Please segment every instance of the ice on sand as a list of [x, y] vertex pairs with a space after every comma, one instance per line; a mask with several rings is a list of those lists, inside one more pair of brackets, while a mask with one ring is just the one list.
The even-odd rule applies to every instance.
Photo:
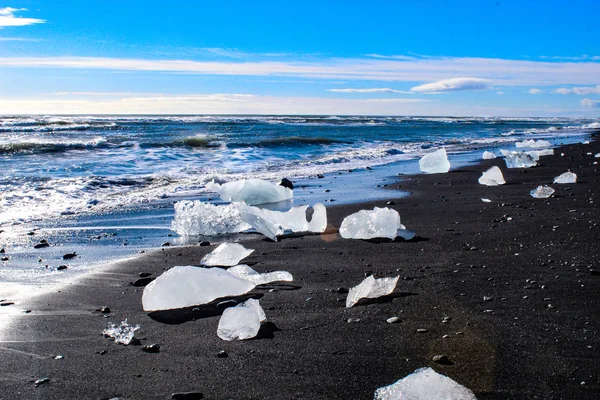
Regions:
[[496, 155], [492, 152], [488, 151], [484, 151], [482, 158], [485, 160], [490, 159], [495, 159], [496, 157]]
[[175, 217], [172, 226], [172, 230], [183, 236], [204, 235], [215, 235], [231, 233], [237, 233], [251, 228], [251, 226], [244, 222], [236, 204], [224, 205], [214, 205], [199, 201], [183, 201], [175, 203]]
[[445, 173], [449, 171], [450, 165], [445, 148], [442, 148], [434, 152], [427, 154], [421, 158], [419, 162], [420, 170], [423, 172], [431, 174], [438, 173]]
[[361, 298], [376, 298], [391, 294], [394, 290], [400, 277], [390, 278], [384, 278], [376, 279], [371, 275], [365, 279], [357, 286], [350, 289], [346, 301], [346, 307], [351, 307], [357, 303]]
[[437, 373], [431, 368], [420, 368], [409, 375], [388, 386], [382, 387], [376, 390], [374, 396], [374, 400], [397, 400], [401, 399], [412, 400], [477, 400], [473, 392], [450, 378]]
[[482, 202], [489, 203], [493, 202], [490, 200], [491, 199], [486, 198], [481, 198]]
[[142, 297], [143, 310], [148, 311], [167, 310], [206, 304], [218, 298], [243, 295], [253, 289], [255, 285], [251, 282], [233, 275], [226, 271], [219, 268], [205, 268], [190, 266], [176, 266], [165, 272], [145, 287]]
[[384, 238], [395, 239], [398, 235], [398, 230], [406, 230], [405, 226], [401, 224], [399, 215], [397, 211], [386, 207], [382, 208], [374, 207], [374, 210], [363, 210], [345, 217], [340, 227], [339, 232], [342, 237], [348, 239], [363, 239]]
[[135, 332], [141, 327], [138, 325], [133, 326], [128, 323], [127, 318], [120, 323], [118, 324], [109, 323], [108, 328], [104, 329], [102, 333], [106, 336], [114, 338], [116, 343], [126, 345], [130, 344], [134, 337]]
[[567, 184], [576, 183], [577, 181], [577, 175], [574, 173], [570, 172], [566, 172], [554, 178], [554, 183], [559, 184]]
[[501, 171], [499, 167], [493, 166], [483, 173], [481, 177], [479, 178], [478, 182], [483, 185], [490, 186], [496, 186], [505, 184], [506, 182]]
[[554, 155], [554, 149], [544, 149], [540, 150], [536, 150], [528, 151], [525, 153], [528, 154], [533, 157], [535, 161], [538, 161], [541, 156], [545, 156]]
[[501, 151], [505, 158], [505, 162], [508, 168], [528, 168], [537, 165], [537, 161], [531, 155], [524, 152], [512, 151], [501, 150]]
[[226, 341], [250, 339], [256, 336], [260, 330], [261, 322], [266, 321], [266, 316], [258, 300], [250, 299], [236, 306], [225, 309], [219, 321], [217, 334], [221, 339]]
[[535, 198], [549, 198], [555, 191], [554, 189], [548, 186], [542, 185], [541, 185], [536, 188], [530, 191], [530, 195]]
[[201, 259], [200, 264], [207, 266], [232, 266], [236, 265], [244, 258], [250, 255], [255, 249], [247, 249], [242, 245], [238, 243], [223, 243], [210, 253], [206, 255]]
[[530, 139], [532, 140], [525, 140], [521, 142], [516, 142], [515, 144], [517, 148], [546, 148], [551, 146], [551, 143], [547, 141], [543, 140], [536, 140]]
[[221, 184], [217, 183], [213, 180], [205, 185], [210, 190], [218, 193], [221, 199], [232, 202], [243, 202], [249, 205], [254, 205], [272, 203], [288, 200], [293, 197], [293, 190], [287, 187], [275, 184], [259, 179], [246, 179], [242, 180], [234, 181]]
[[238, 277], [249, 281], [256, 285], [267, 284], [267, 283], [284, 281], [282, 282], [289, 282], [293, 281], [293, 276], [289, 272], [285, 271], [277, 271], [265, 273], [260, 273], [254, 270], [250, 267], [246, 265], [242, 264], [229, 268], [227, 271], [231, 274]]

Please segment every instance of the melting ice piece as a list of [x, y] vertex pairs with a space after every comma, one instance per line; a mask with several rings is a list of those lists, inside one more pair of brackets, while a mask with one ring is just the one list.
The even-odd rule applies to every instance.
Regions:
[[437, 373], [431, 368], [421, 368], [416, 370], [411, 374], [388, 386], [382, 387], [376, 390], [374, 396], [374, 400], [398, 400], [400, 399], [413, 400], [477, 400], [473, 392], [450, 378]]
[[505, 162], [508, 168], [528, 168], [537, 165], [537, 163], [534, 158], [530, 155], [524, 152], [512, 151], [501, 150], [501, 151], [505, 158]]
[[222, 200], [234, 202], [243, 202], [249, 205], [254, 205], [272, 203], [288, 200], [293, 197], [293, 190], [287, 187], [270, 183], [266, 181], [258, 179], [245, 179], [243, 180], [233, 181], [222, 184], [218, 184], [214, 180], [206, 184], [207, 189], [218, 192]]
[[127, 318], [119, 324], [108, 323], [108, 328], [104, 329], [102, 333], [106, 336], [114, 338], [116, 343], [126, 345], [130, 344], [134, 337], [134, 333], [141, 327], [138, 325], [132, 326], [127, 322]]
[[205, 235], [215, 235], [231, 233], [237, 233], [251, 228], [251, 226], [244, 222], [236, 204], [224, 205], [214, 205], [199, 201], [183, 201], [175, 203], [175, 217], [172, 225], [172, 229], [182, 236]]
[[445, 173], [449, 171], [450, 165], [445, 148], [441, 148], [434, 152], [427, 154], [421, 158], [419, 162], [420, 170], [423, 172], [431, 174], [436, 173]]
[[357, 303], [361, 298], [376, 298], [391, 294], [394, 290], [400, 277], [390, 278], [384, 278], [376, 279], [371, 275], [365, 279], [357, 286], [350, 289], [346, 301], [346, 307], [351, 307]]
[[483, 185], [490, 186], [495, 186], [502, 185], [506, 183], [504, 179], [503, 175], [499, 167], [493, 166], [483, 173], [481, 177], [479, 178], [478, 182]]
[[490, 203], [493, 202], [489, 199], [485, 198], [481, 198], [482, 201], [486, 203]]
[[250, 255], [255, 249], [247, 249], [242, 245], [238, 243], [223, 243], [210, 253], [203, 257], [200, 262], [202, 265], [209, 266], [232, 266], [236, 265], [244, 258]]
[[313, 210], [314, 211], [310, 222], [309, 221], [308, 231], [310, 232], [321, 233], [325, 231], [327, 227], [327, 217], [326, 208], [322, 203], [317, 203], [312, 206]]
[[293, 281], [293, 276], [289, 272], [285, 271], [278, 271], [266, 273], [259, 273], [248, 266], [243, 264], [241, 264], [230, 268], [226, 271], [235, 276], [249, 281], [256, 285], [267, 284], [267, 283], [276, 282], [282, 281], [289, 282]]
[[596, 158], [600, 158], [600, 153], [598, 153], [593, 156]]
[[576, 183], [577, 181], [577, 175], [574, 173], [570, 172], [566, 172], [554, 178], [554, 183], [559, 184], [567, 184]]
[[548, 186], [542, 185], [541, 185], [537, 187], [537, 188], [530, 191], [530, 195], [535, 198], [549, 198], [555, 191], [554, 189]]
[[412, 231], [403, 228], [398, 230], [396, 234], [397, 237], [401, 237], [405, 240], [408, 241], [412, 239], [416, 236], [416, 232]]
[[266, 320], [266, 316], [258, 300], [250, 299], [236, 306], [225, 309], [220, 319], [217, 331], [217, 335], [222, 339], [228, 341], [249, 339], [255, 337], [260, 330], [261, 322]]
[[530, 139], [532, 140], [525, 140], [521, 142], [516, 142], [515, 144], [517, 148], [546, 148], [551, 146], [551, 143], [547, 141], [543, 140], [537, 140]]
[[484, 151], [482, 158], [485, 159], [495, 159], [496, 157], [496, 155], [492, 152], [488, 151]]
[[394, 239], [397, 235], [399, 229], [406, 229], [400, 222], [400, 217], [397, 211], [386, 207], [382, 208], [375, 207], [373, 210], [363, 210], [345, 217], [340, 227], [339, 232], [342, 237], [348, 239], [362, 239], [385, 238]]
[[142, 296], [143, 310], [148, 311], [175, 309], [205, 304], [222, 297], [237, 296], [242, 295], [252, 290], [255, 286], [252, 282], [239, 278], [220, 268], [205, 268], [190, 266], [176, 266], [165, 272], [145, 287]]
[[525, 153], [528, 154], [533, 157], [535, 161], [538, 161], [541, 156], [545, 156], [554, 155], [554, 149], [544, 149], [540, 150], [536, 150], [528, 151]]

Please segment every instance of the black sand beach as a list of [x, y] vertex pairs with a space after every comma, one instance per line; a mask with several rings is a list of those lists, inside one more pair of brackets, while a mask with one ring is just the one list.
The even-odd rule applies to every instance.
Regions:
[[[399, 185], [413, 195], [393, 201], [405, 225], [419, 236], [411, 242], [376, 242], [341, 239], [337, 233], [289, 238], [274, 243], [257, 236], [243, 245], [257, 250], [244, 261], [258, 271], [285, 270], [294, 274], [293, 285], [272, 285], [256, 290], [269, 321], [258, 339], [226, 343], [216, 336], [218, 316], [203, 317], [190, 310], [150, 317], [141, 307], [142, 288], [130, 286], [141, 271], [157, 275], [175, 265], [194, 265], [215, 246], [162, 248], [81, 280], [55, 293], [12, 306], [32, 310], [15, 316], [0, 344], [0, 399], [169, 399], [172, 393], [198, 391], [207, 399], [370, 399], [377, 388], [397, 381], [416, 369], [429, 366], [473, 390], [479, 399], [600, 399], [600, 250], [600, 216], [596, 194], [600, 189], [595, 154], [600, 152], [600, 142], [585, 145], [571, 145], [557, 150], [554, 156], [541, 157], [539, 166], [529, 169], [506, 169], [503, 159], [492, 160], [445, 174], [408, 176]], [[345, 308], [345, 296], [337, 290], [358, 285], [369, 272], [379, 277], [400, 275], [401, 280], [394, 294], [383, 301]], [[100, 334], [109, 322], [117, 323], [125, 318], [141, 326], [138, 345], [120, 346]], [[578, 175], [578, 184], [550, 185], [557, 191], [551, 199], [533, 199], [528, 191], [570, 169]], [[386, 206], [381, 202], [327, 208], [331, 226], [338, 227], [345, 216], [361, 209]], [[500, 166], [508, 183], [498, 187], [479, 186], [477, 179], [491, 164]], [[453, 364], [444, 366], [431, 360], [434, 355], [446, 355]], [[159, 343], [160, 353], [143, 353], [142, 345]], [[109, 319], [96, 310], [104, 306], [110, 307]], [[50, 380], [36, 387], [34, 381], [44, 376]], [[393, 315], [400, 318], [400, 323], [386, 323]], [[221, 349], [229, 356], [216, 357]]]

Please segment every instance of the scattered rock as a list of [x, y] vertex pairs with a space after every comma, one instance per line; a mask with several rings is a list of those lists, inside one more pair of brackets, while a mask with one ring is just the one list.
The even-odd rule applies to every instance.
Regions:
[[109, 307], [105, 306], [103, 306], [100, 310], [100, 311], [102, 314], [106, 314], [111, 313], [111, 309]]
[[5, 254], [5, 249], [3, 248], [1, 249], [0, 250], [0, 254]]
[[36, 244], [34, 247], [34, 249], [39, 249], [48, 247], [51, 245], [45, 240], [41, 240], [40, 243]]
[[343, 287], [339, 287], [336, 291], [337, 293], [342, 294], [346, 294], [350, 291], [347, 288]]
[[166, 242], [162, 244], [162, 247], [167, 247], [171, 246], [171, 243], [170, 242]]
[[432, 361], [433, 361], [439, 364], [446, 365], [453, 365], [454, 363], [445, 355], [436, 355], [432, 357]]
[[1, 261], [9, 261], [10, 258], [7, 256], [5, 256], [1, 258]]
[[63, 260], [69, 260], [77, 257], [77, 255], [74, 251], [73, 253], [68, 253], [64, 255], [63, 256]]
[[216, 355], [217, 358], [226, 358], [228, 357], [228, 353], [224, 350], [221, 350], [217, 352]]
[[199, 392], [193, 391], [189, 392], [183, 392], [173, 393], [170, 397], [174, 400], [196, 400], [203, 399], [203, 394]]
[[146, 345], [142, 347], [142, 351], [143, 351], [147, 353], [159, 353], [160, 351], [160, 345], [155, 343], [154, 344]]
[[57, 267], [56, 270], [59, 271], [67, 269], [69, 267], [66, 265], [61, 265]]
[[37, 379], [34, 383], [36, 387], [50, 382], [50, 379], [46, 377], [41, 378]]
[[135, 287], [144, 287], [154, 280], [156, 278], [150, 277], [146, 277], [144, 278], [140, 278], [133, 282], [130, 282], [130, 286], [131, 285]]
[[283, 178], [279, 184], [279, 185], [293, 190], [294, 188], [294, 186], [292, 182], [286, 178]]
[[212, 244], [208, 241], [200, 241], [199, 245], [203, 247], [208, 246], [209, 246]]
[[6, 301], [2, 301], [4, 302], [0, 302], [0, 306], [7, 306], [14, 305], [14, 302]]
[[148, 277], [152, 275], [152, 273], [146, 272], [141, 272], [137, 275], [141, 278], [143, 278]]
[[390, 201], [386, 202], [386, 205], [391, 206], [389, 205], [393, 205], [397, 204], [393, 201]]

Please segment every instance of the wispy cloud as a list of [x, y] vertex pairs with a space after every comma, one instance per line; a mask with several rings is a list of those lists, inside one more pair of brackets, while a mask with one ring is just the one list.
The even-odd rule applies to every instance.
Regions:
[[563, 88], [559, 88], [555, 90], [556, 93], [563, 94], [589, 95], [590, 94], [600, 94], [600, 85], [596, 86], [583, 87]]
[[221, 56], [231, 58], [242, 58], [247, 57], [249, 53], [244, 52], [237, 50], [239, 49], [221, 48], [201, 48], [200, 50], [217, 56]]
[[532, 88], [527, 92], [530, 94], [534, 95], [538, 94], [543, 93], [543, 90], [536, 88]]
[[588, 107], [596, 108], [600, 108], [600, 101], [594, 100], [588, 98], [584, 98], [586, 99], [581, 100], [581, 105]]
[[453, 78], [449, 79], [445, 79], [430, 83], [417, 86], [411, 88], [411, 92], [420, 92], [427, 93], [457, 91], [465, 91], [484, 90], [488, 89], [489, 80], [478, 78]]
[[327, 90], [331, 92], [350, 93], [412, 93], [410, 92], [402, 91], [389, 88], [367, 88], [363, 89], [351, 88], [346, 88], [342, 89], [329, 89]]
[[29, 42], [35, 42], [42, 41], [42, 39], [30, 38], [10, 37], [0, 37], [0, 42], [3, 41], [10, 41]]
[[10, 7], [6, 7], [4, 8], [0, 8], [0, 27], [17, 26], [25, 26], [35, 24], [45, 23], [46, 21], [41, 19], [31, 18], [16, 17], [15, 13], [22, 11], [27, 11], [27, 9], [23, 8], [18, 9]]
[[365, 56], [373, 58], [385, 59], [394, 60], [413, 60], [417, 57], [412, 56], [400, 55], [391, 55], [371, 54], [366, 54]]

